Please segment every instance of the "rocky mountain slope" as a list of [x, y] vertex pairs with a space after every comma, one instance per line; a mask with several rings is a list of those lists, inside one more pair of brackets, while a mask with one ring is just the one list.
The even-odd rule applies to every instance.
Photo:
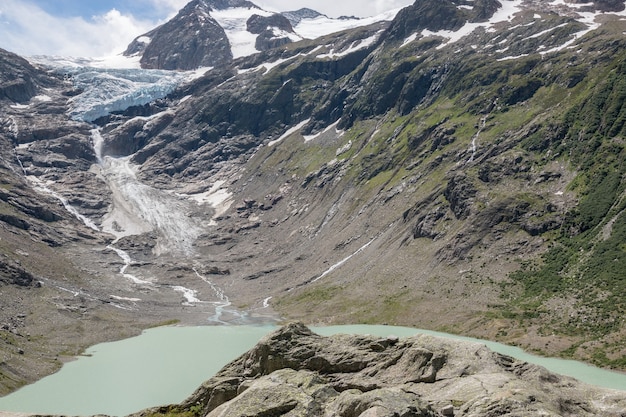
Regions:
[[[0, 141], [3, 147], [2, 245], [6, 261], [2, 283], [2, 300], [26, 300], [5, 311], [4, 350], [9, 353], [46, 343], [53, 333], [36, 326], [40, 317], [53, 313], [62, 316], [57, 337], [71, 337], [72, 347], [120, 335], [94, 331], [130, 319], [136, 328], [160, 321], [234, 323], [283, 317], [318, 323], [387, 323], [443, 330], [513, 343], [545, 353], [577, 358], [618, 369], [626, 368], [625, 286], [624, 81], [626, 77], [624, 1], [579, 2], [514, 0], [439, 1], [419, 0], [389, 20], [247, 54], [226, 54], [203, 75], [157, 98], [86, 120], [75, 109], [86, 88], [63, 69], [36, 68], [10, 53], [2, 53]], [[34, 377], [14, 365], [23, 355], [5, 355], [1, 385], [9, 388]], [[13, 337], [12, 322], [29, 322], [31, 337]], [[159, 47], [153, 56], [162, 63], [181, 58]], [[205, 5], [217, 10], [221, 5], [193, 1], [187, 8]], [[146, 89], [132, 86], [135, 96], [145, 96]], [[189, 67], [206, 64], [189, 58]], [[18, 283], [44, 283], [24, 288]]]
[[268, 415], [311, 416], [413, 416], [417, 417], [454, 416], [597, 416], [621, 416], [626, 406], [626, 399], [619, 392], [589, 387], [573, 379], [553, 374], [540, 367], [489, 351], [484, 345], [467, 342], [452, 341], [424, 335], [404, 339], [341, 335], [321, 337], [300, 324], [291, 324], [266, 337], [250, 351], [228, 365], [206, 382], [190, 397], [180, 405], [165, 406], [137, 413], [135, 417], [170, 416], [264, 416]]

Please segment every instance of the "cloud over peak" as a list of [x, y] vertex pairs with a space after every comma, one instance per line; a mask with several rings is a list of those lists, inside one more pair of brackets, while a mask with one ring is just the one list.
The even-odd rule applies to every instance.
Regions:
[[[104, 56], [120, 53], [134, 37], [151, 29], [160, 22], [154, 20], [139, 20], [129, 13], [123, 13], [114, 8], [90, 18], [78, 16], [68, 17], [52, 15], [29, 1], [19, 0], [4, 0], [0, 12], [0, 47], [22, 55], [39, 55], [50, 54], [66, 56]], [[158, 3], [163, 3], [164, 11], [172, 11], [168, 4], [175, 4], [176, 0], [152, 0]]]

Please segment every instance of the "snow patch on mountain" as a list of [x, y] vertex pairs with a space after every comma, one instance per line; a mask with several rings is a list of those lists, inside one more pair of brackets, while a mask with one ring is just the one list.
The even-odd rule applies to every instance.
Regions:
[[198, 205], [208, 204], [214, 211], [214, 213], [208, 226], [217, 226], [217, 219], [225, 213], [230, 207], [234, 201], [231, 193], [226, 186], [226, 181], [220, 180], [215, 182], [209, 190], [201, 193], [187, 194], [177, 193], [176, 196], [179, 197], [194, 201]]
[[[489, 20], [485, 22], [473, 23], [468, 22], [462, 27], [456, 31], [443, 30], [435, 32], [425, 29], [421, 33], [421, 37], [430, 37], [434, 36], [444, 38], [448, 40], [437, 47], [439, 49], [457, 42], [461, 39], [470, 34], [480, 27], [484, 28], [488, 31], [495, 31], [493, 25], [503, 22], [512, 21], [515, 15], [522, 10], [522, 0], [515, 0], [502, 2], [502, 6], [497, 10]], [[402, 42], [405, 45], [418, 38], [414, 33]]]
[[242, 74], [250, 72], [255, 72], [261, 70], [265, 73], [270, 71], [274, 68], [288, 61], [294, 60], [296, 58], [302, 56], [302, 54], [298, 54], [288, 58], [282, 58], [275, 60], [277, 61], [263, 63], [255, 67], [242, 69], [238, 69], [238, 74]]
[[355, 18], [335, 19], [322, 15], [315, 18], [303, 19], [293, 28], [298, 34], [307, 39], [313, 39], [333, 33], [345, 30], [369, 25], [383, 21], [389, 21], [393, 20], [401, 8], [397, 8], [375, 16], [359, 19]]
[[[210, 16], [223, 28], [228, 38], [234, 59], [260, 52], [256, 47], [257, 35], [248, 31], [247, 26], [248, 20], [254, 15], [266, 17], [272, 16], [273, 13], [260, 9], [236, 7], [210, 11]], [[278, 28], [271, 28], [275, 38], [288, 38], [294, 42], [304, 39], [313, 39], [340, 31], [368, 25], [383, 21], [388, 21], [393, 19], [400, 9], [398, 8], [373, 17], [359, 19], [355, 18], [335, 19], [322, 15], [312, 18], [302, 18], [294, 28], [295, 34]]]
[[254, 14], [267, 17], [272, 15], [272, 13], [259, 9], [240, 8], [230, 8], [219, 10], [215, 10], [211, 12], [211, 17], [217, 21], [224, 30], [229, 40], [232, 52], [234, 58], [251, 55], [259, 52], [255, 47], [257, 35], [247, 31], [247, 22]]
[[344, 135], [345, 131], [337, 129], [338, 123], [339, 125], [340, 120], [338, 120], [318, 133], [311, 135], [305, 135], [304, 138], [305, 142], [310, 142], [318, 138], [333, 129], [335, 130], [335, 136], [338, 138]]
[[538, 38], [559, 28], [564, 27], [568, 25], [567, 23], [562, 23], [564, 24], [561, 24], [545, 30], [532, 35], [527, 38], [529, 39]]
[[302, 129], [310, 120], [311, 119], [306, 119], [295, 126], [288, 130], [280, 137], [279, 138], [268, 143], [268, 146], [271, 147], [279, 143], [294, 133]]
[[[443, 30], [435, 32], [425, 29], [418, 33], [412, 34], [405, 39], [402, 45], [403, 46], [423, 37], [440, 37], [447, 40], [437, 47], [439, 49], [459, 41], [479, 28], [483, 28], [488, 32], [496, 32], [495, 25], [513, 21], [515, 15], [524, 10], [524, 0], [501, 1], [501, 6], [488, 21], [477, 23], [466, 23], [463, 27], [456, 31]], [[563, 0], [547, 1], [543, 5], [546, 11], [551, 12], [567, 9], [574, 18], [587, 26], [585, 30], [572, 34], [568, 41], [559, 46], [546, 50], [539, 48], [541, 55], [559, 51], [572, 46], [583, 36], [599, 27], [597, 20], [598, 16], [609, 14], [620, 16], [626, 16], [626, 10], [621, 12], [587, 12], [581, 11], [583, 7], [593, 6], [593, 3], [576, 4], [567, 2]], [[529, 39], [542, 36], [568, 24], [564, 24], [542, 31], [530, 36]], [[516, 59], [528, 55], [523, 55], [500, 58], [500, 60]], [[542, 19], [541, 15], [535, 14], [533, 19]], [[506, 47], [496, 52], [506, 52]], [[506, 43], [505, 39], [500, 43]]]
[[368, 38], [360, 40], [355, 41], [350, 47], [342, 51], [336, 52], [333, 50], [326, 54], [322, 54], [317, 56], [317, 58], [336, 58], [348, 55], [359, 50], [367, 48], [376, 42], [382, 32], [378, 32], [378, 33]]
[[303, 40], [303, 38], [298, 35], [295, 34], [281, 29], [277, 27], [273, 27], [269, 29], [271, 29], [275, 39], [287, 38], [291, 40], [293, 42], [297, 42], [301, 40]]

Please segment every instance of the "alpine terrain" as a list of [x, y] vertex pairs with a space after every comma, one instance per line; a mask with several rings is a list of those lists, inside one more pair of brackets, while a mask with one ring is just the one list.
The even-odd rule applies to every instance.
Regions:
[[[0, 395], [57, 370], [61, 362], [97, 342], [128, 337], [148, 327], [165, 324], [233, 324], [297, 320], [312, 324], [370, 323], [418, 327], [495, 340], [547, 355], [576, 359], [626, 372], [626, 6], [623, 0], [416, 0], [413, 5], [372, 18], [331, 18], [309, 9], [274, 14], [244, 0], [192, 0], [170, 21], [135, 39], [113, 67], [108, 60], [18, 56], [0, 49]], [[544, 415], [619, 415], [619, 405], [603, 410], [571, 393]], [[471, 403], [466, 395], [457, 398], [456, 415], [524, 415], [514, 407], [505, 414]], [[358, 415], [364, 411], [344, 394], [327, 415]], [[457, 375], [458, 360], [446, 355], [430, 374]], [[499, 357], [483, 366], [506, 368], [519, 377], [529, 370]], [[382, 387], [364, 380], [332, 386], [336, 391]], [[223, 378], [240, 378], [251, 365], [225, 370]], [[372, 354], [397, 342], [365, 342]], [[188, 406], [184, 413], [208, 412], [205, 394], [201, 408]], [[541, 399], [542, 386], [534, 387], [524, 400]], [[438, 415], [440, 409], [420, 406], [423, 413], [395, 415]], [[287, 367], [283, 365], [252, 373], [259, 376]], [[372, 364], [366, 366], [323, 373], [359, 372]], [[406, 349], [436, 350], [415, 343]], [[306, 369], [318, 372], [324, 359]], [[305, 328], [295, 332], [313, 338]]]

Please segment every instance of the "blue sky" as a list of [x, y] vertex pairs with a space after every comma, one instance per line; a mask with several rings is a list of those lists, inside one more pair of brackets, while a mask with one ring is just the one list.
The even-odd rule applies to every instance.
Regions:
[[[0, 0], [0, 47], [25, 56], [36, 55], [91, 56], [93, 57], [118, 54], [137, 36], [150, 30], [175, 15], [189, 0]], [[370, 16], [395, 8], [412, 4], [414, 0], [343, 0], [251, 0], [257, 5], [267, 10], [284, 11], [308, 7], [332, 17], [343, 15]]]
[[124, 15], [131, 15], [140, 20], [150, 20], [157, 21], [162, 19], [166, 16], [182, 8], [189, 0], [26, 0], [22, 2], [33, 4], [51, 15], [62, 17], [73, 17], [80, 16], [86, 19], [105, 14], [111, 10], [115, 9]]

